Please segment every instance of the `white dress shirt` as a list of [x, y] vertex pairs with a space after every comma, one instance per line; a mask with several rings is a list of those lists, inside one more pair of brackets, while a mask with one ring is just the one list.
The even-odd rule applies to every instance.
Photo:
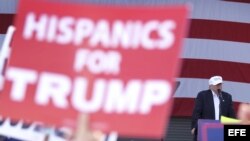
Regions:
[[220, 110], [219, 112], [220, 108], [220, 101], [218, 95], [214, 92], [212, 90], [214, 104], [215, 114], [215, 120], [219, 120], [220, 118], [219, 119], [220, 114], [219, 116]]

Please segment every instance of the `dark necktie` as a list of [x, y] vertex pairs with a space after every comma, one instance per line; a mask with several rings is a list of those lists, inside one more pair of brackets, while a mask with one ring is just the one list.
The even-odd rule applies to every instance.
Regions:
[[219, 102], [220, 100], [219, 107], [219, 120], [221, 118], [222, 110], [223, 99], [221, 94], [219, 94]]

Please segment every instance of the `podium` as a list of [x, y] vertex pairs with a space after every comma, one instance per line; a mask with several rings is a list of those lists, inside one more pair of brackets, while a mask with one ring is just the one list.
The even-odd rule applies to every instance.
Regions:
[[197, 140], [200, 141], [224, 141], [224, 125], [219, 122], [221, 121], [217, 120], [211, 120], [203, 119], [199, 119], [198, 122], [198, 131]]

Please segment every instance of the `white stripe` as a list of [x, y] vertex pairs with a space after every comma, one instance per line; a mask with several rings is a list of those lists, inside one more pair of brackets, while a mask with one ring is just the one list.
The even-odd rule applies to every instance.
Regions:
[[[243, 3], [237, 2], [230, 2], [218, 0], [160, 0], [151, 2], [149, 3], [153, 4], [151, 3], [169, 4], [186, 4], [190, 5], [191, 9], [190, 14], [191, 12], [191, 18], [196, 19], [206, 19], [213, 20], [228, 21], [246, 23], [250, 23], [250, 15], [249, 17], [250, 9], [250, 4]], [[16, 11], [18, 0], [1, 0], [0, 3], [0, 13], [16, 13]], [[125, 3], [121, 0], [121, 1], [117, 3]], [[130, 3], [134, 3], [132, 2], [127, 2]]]
[[[186, 42], [183, 53], [183, 58], [205, 59], [216, 60], [230, 61], [235, 62], [239, 62], [250, 63], [250, 59], [249, 55], [250, 49], [250, 45], [245, 43], [231, 42], [233, 43], [226, 41], [208, 40], [200, 39], [187, 39]], [[193, 86], [187, 86], [187, 88], [183, 89], [187, 97], [190, 97], [190, 95], [197, 94], [198, 90], [194, 92], [190, 93], [186, 93], [186, 92], [190, 87], [194, 91], [193, 87], [194, 88], [207, 88], [207, 79], [205, 83], [196, 83], [199, 85], [193, 85], [192, 81], [186, 85], [190, 84]], [[0, 44], [2, 45], [3, 40], [5, 36], [5, 34], [0, 34]], [[181, 87], [183, 87], [185, 83], [182, 83]], [[248, 84], [249, 90], [250, 93], [250, 87]], [[192, 79], [195, 80], [197, 79]], [[241, 90], [243, 89], [238, 89]]]
[[[186, 78], [178, 78], [177, 81], [180, 81], [180, 84], [175, 93], [174, 97], [183, 98], [195, 98], [197, 95], [199, 91], [208, 89], [208, 79], [204, 79]], [[248, 83], [244, 83], [228, 81], [224, 81], [223, 84], [223, 91], [230, 93], [232, 95], [233, 101], [240, 102], [250, 102], [250, 84]]]
[[18, 0], [0, 0], [0, 13], [11, 14], [17, 13], [16, 12], [18, 2]]
[[249, 4], [241, 3], [234, 3], [222, 1], [218, 1], [214, 2], [209, 0], [210, 1], [206, 1], [206, 3], [201, 2], [197, 5], [195, 5], [193, 11], [191, 11], [193, 20], [194, 19], [208, 19], [213, 20], [228, 21], [246, 23], [250, 23], [250, 15], [249, 17], [250, 10], [250, 6]]
[[0, 51], [3, 43], [4, 37], [5, 39], [5, 34], [0, 34]]
[[213, 60], [228, 61], [232, 62], [249, 63], [250, 65], [250, 43], [235, 42], [229, 41], [216, 40], [202, 39], [193, 39], [187, 38], [189, 39], [185, 39], [184, 47], [182, 53], [182, 58], [201, 59]]
[[189, 4], [191, 7], [191, 12], [190, 10], [191, 16], [191, 18], [196, 19], [208, 19], [212, 20], [229, 21], [246, 23], [250, 23], [250, 15], [249, 17], [250, 9], [250, 4], [242, 3], [238, 2], [230, 2], [218, 0], [168, 0], [164, 2], [161, 3], [174, 4]]

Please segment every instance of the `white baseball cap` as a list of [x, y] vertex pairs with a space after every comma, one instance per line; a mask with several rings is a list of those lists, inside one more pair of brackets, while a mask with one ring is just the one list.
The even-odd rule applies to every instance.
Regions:
[[216, 85], [224, 82], [223, 81], [223, 80], [221, 76], [214, 76], [210, 78], [209, 81], [209, 85]]

